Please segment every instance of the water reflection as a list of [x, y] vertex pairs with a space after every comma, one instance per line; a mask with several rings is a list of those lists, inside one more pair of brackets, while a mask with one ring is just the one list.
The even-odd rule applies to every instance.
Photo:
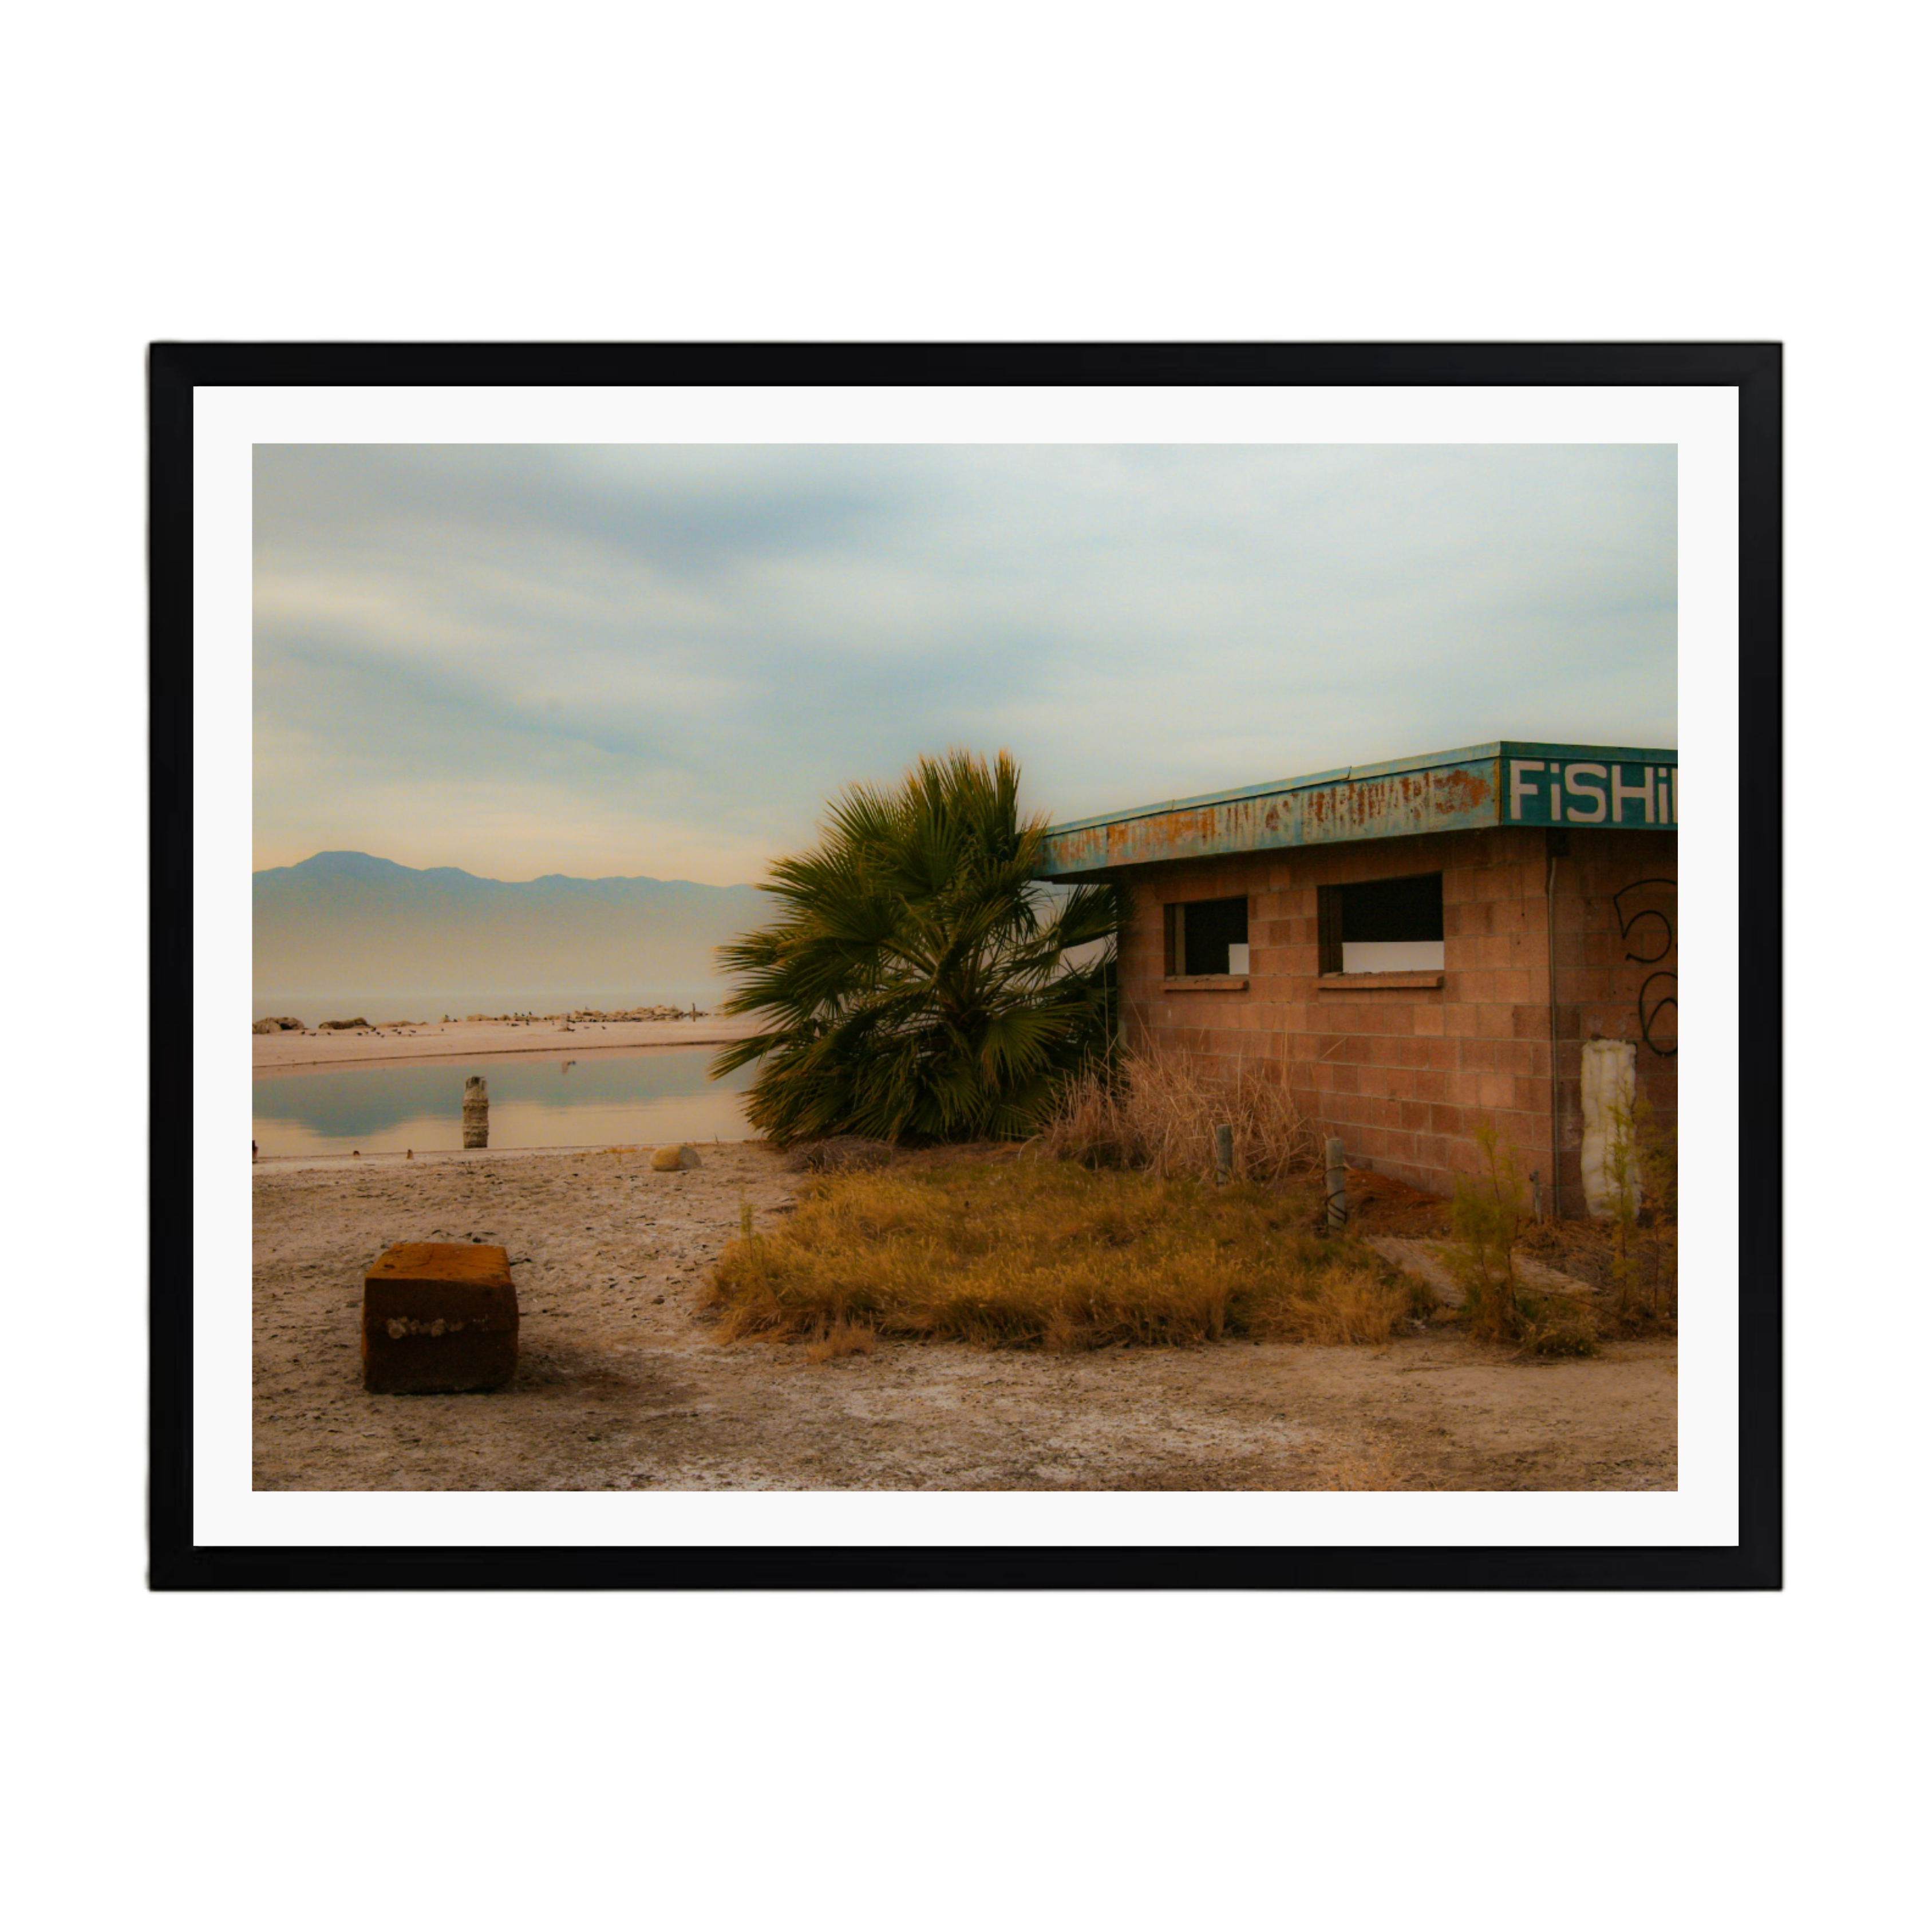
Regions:
[[714, 1047], [662, 1047], [552, 1064], [490, 1059], [427, 1064], [371, 1065], [256, 1078], [254, 1136], [263, 1156], [460, 1149], [463, 1081], [473, 1073], [488, 1082], [491, 1148], [615, 1144], [747, 1137], [741, 1096], [754, 1076], [748, 1068], [714, 1082], [706, 1078]]

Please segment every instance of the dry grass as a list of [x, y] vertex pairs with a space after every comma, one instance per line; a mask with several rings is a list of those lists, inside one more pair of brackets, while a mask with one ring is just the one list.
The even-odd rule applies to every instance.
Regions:
[[1186, 1057], [1141, 1050], [1126, 1054], [1114, 1077], [1094, 1069], [1067, 1082], [1055, 1114], [1031, 1146], [1042, 1154], [1094, 1168], [1129, 1168], [1163, 1178], [1189, 1175], [1208, 1182], [1215, 1179], [1216, 1128], [1225, 1124], [1232, 1128], [1233, 1174], [1237, 1179], [1270, 1184], [1318, 1167], [1320, 1153], [1318, 1132], [1296, 1107], [1278, 1066], [1262, 1063], [1238, 1062], [1231, 1074], [1219, 1078]]
[[1612, 1176], [1616, 1183], [1612, 1274], [1616, 1290], [1618, 1320], [1628, 1329], [1652, 1325], [1674, 1328], [1678, 1305], [1677, 1256], [1677, 1159], [1676, 1129], [1660, 1130], [1651, 1108], [1640, 1104], [1633, 1111], [1613, 1110]]
[[849, 1355], [872, 1354], [877, 1343], [874, 1330], [848, 1320], [836, 1321], [826, 1326], [824, 1334], [808, 1345], [805, 1350], [806, 1359], [814, 1364], [821, 1364]]
[[928, 1166], [824, 1176], [808, 1184], [795, 1214], [778, 1232], [740, 1234], [722, 1254], [711, 1288], [723, 1340], [758, 1336], [803, 1340], [821, 1360], [869, 1346], [870, 1336], [956, 1339], [984, 1346], [1083, 1350], [1114, 1344], [1192, 1345], [1232, 1336], [1331, 1343], [1384, 1343], [1412, 1314], [1411, 1294], [1371, 1251], [1350, 1240], [1324, 1241], [1311, 1231], [1317, 1200], [1312, 1184], [1285, 1193], [1244, 1183], [1222, 1187], [1058, 1162], [962, 1160]]
[[[1674, 1135], [1656, 1133], [1646, 1112], [1612, 1119], [1620, 1133], [1612, 1144], [1610, 1171], [1616, 1189], [1612, 1215], [1605, 1221], [1532, 1222], [1517, 1154], [1487, 1120], [1475, 1125], [1481, 1163], [1476, 1177], [1459, 1180], [1450, 1214], [1454, 1239], [1442, 1252], [1466, 1292], [1462, 1319], [1471, 1334], [1497, 1342], [1513, 1341], [1538, 1355], [1587, 1357], [1595, 1354], [1610, 1336], [1674, 1331], [1676, 1310], [1676, 1163]], [[1519, 1250], [1579, 1279], [1584, 1292], [1573, 1294], [1524, 1280], [1514, 1264]]]
[[1462, 1317], [1468, 1333], [1482, 1340], [1516, 1344], [1539, 1355], [1586, 1357], [1598, 1354], [1606, 1316], [1593, 1295], [1530, 1286], [1518, 1272], [1516, 1255], [1534, 1223], [1516, 1150], [1489, 1120], [1480, 1120], [1474, 1129], [1480, 1164], [1476, 1176], [1459, 1178], [1450, 1213], [1454, 1240], [1440, 1252], [1465, 1292]]

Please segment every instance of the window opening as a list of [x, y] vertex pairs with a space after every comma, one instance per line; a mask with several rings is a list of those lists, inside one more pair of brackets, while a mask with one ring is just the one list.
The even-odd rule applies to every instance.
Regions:
[[1442, 874], [1436, 874], [1322, 888], [1318, 898], [1320, 969], [1323, 974], [1442, 970], [1444, 963]]
[[1249, 971], [1248, 898], [1243, 897], [1174, 903], [1166, 906], [1166, 972], [1168, 976], [1245, 974]]

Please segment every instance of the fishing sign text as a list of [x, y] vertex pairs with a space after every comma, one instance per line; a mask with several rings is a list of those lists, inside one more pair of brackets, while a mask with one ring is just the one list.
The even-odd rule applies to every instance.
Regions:
[[1675, 764], [1510, 758], [1504, 760], [1504, 822], [1543, 825], [1579, 825], [1674, 829], [1676, 824], [1677, 771]]

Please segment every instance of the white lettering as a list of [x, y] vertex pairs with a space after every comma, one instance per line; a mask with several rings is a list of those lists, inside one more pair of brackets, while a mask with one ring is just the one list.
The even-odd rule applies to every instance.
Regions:
[[1569, 796], [1594, 800], [1594, 809], [1570, 808], [1566, 815], [1569, 823], [1600, 823], [1606, 817], [1606, 804], [1602, 783], [1609, 776], [1605, 766], [1586, 763], [1568, 766], [1564, 776]]
[[1674, 771], [1665, 767], [1658, 776], [1658, 818], [1660, 824], [1675, 824], [1672, 794]]
[[1534, 795], [1536, 788], [1522, 782], [1522, 774], [1527, 772], [1540, 772], [1544, 769], [1544, 762], [1511, 760], [1510, 764], [1510, 817], [1514, 820], [1521, 818], [1521, 800]]
[[1610, 777], [1611, 822], [1622, 824], [1622, 807], [1625, 802], [1642, 799], [1644, 806], [1643, 824], [1653, 824], [1655, 817], [1654, 768], [1644, 766], [1645, 777], [1642, 785], [1626, 785], [1621, 776], [1624, 767], [1620, 764], [1611, 768]]

